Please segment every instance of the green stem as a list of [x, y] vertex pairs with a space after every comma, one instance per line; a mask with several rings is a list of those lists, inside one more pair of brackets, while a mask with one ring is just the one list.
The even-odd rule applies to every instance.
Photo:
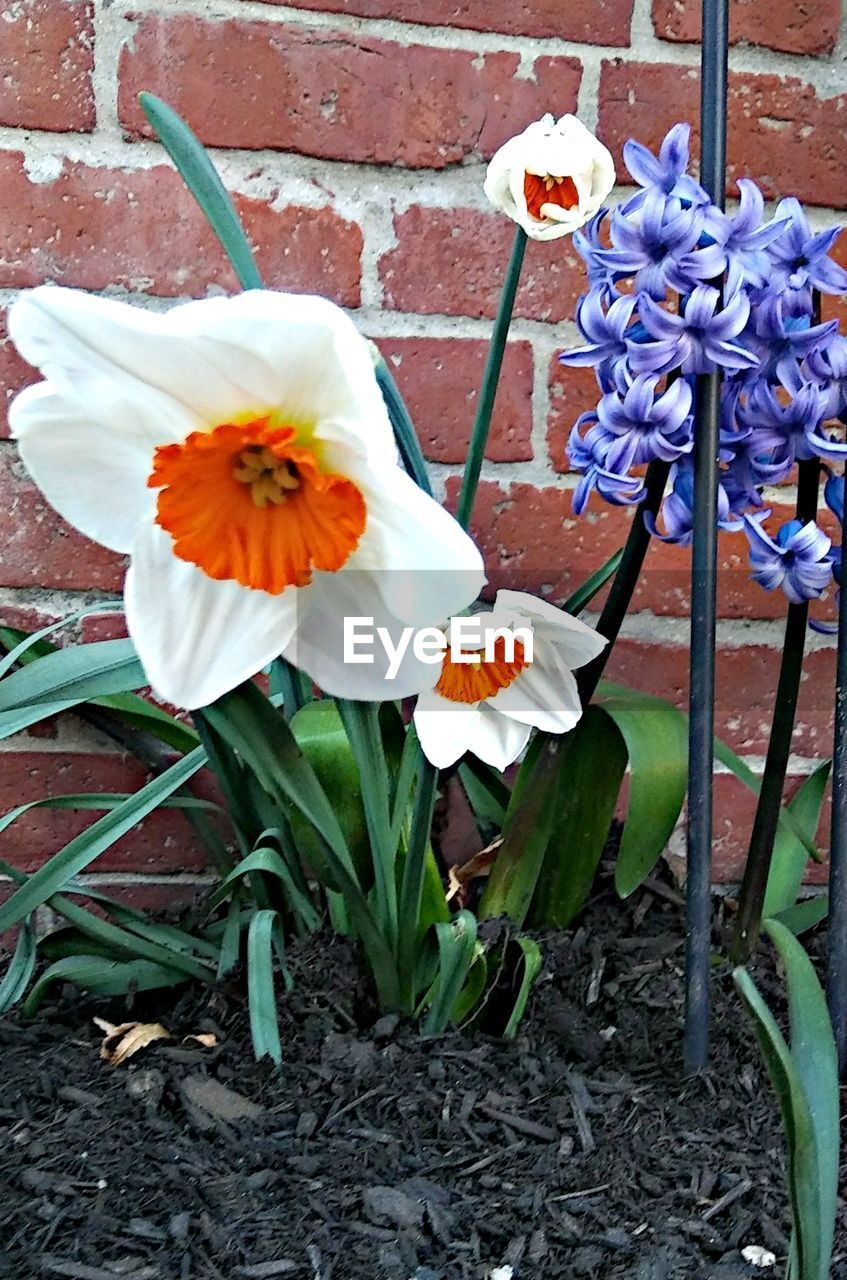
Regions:
[[385, 361], [381, 358], [375, 369], [376, 379], [381, 391], [404, 467], [408, 473], [425, 493], [432, 497], [432, 490], [427, 467], [413, 422], [395, 381]]
[[[808, 620], [808, 601], [788, 606], [780, 671], [775, 699], [773, 719], [768, 748], [739, 898], [739, 907], [730, 941], [730, 954], [735, 964], [747, 963], [757, 944], [777, 830], [796, 714]], [[821, 464], [815, 459], [799, 463], [796, 515], [804, 524], [816, 517]]]
[[475, 417], [473, 425], [457, 511], [457, 519], [465, 529], [469, 524], [484, 456], [500, 374], [528, 237], [521, 227], [517, 227], [492, 333]]

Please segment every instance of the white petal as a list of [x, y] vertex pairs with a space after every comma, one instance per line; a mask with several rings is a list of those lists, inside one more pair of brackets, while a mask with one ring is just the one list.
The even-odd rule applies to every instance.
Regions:
[[368, 346], [346, 314], [325, 299], [260, 291], [178, 305], [164, 315], [68, 289], [42, 286], [21, 297], [10, 310], [9, 333], [23, 356], [62, 388], [72, 388], [93, 372], [151, 387], [183, 407], [200, 427], [218, 425], [246, 412], [280, 411], [292, 425], [308, 430], [321, 425], [327, 439], [353, 440], [369, 458], [386, 462], [396, 457], [392, 433], [376, 380]]
[[[372, 575], [350, 571], [331, 574], [316, 574], [311, 587], [302, 595], [304, 606], [300, 611], [297, 629], [282, 655], [305, 672], [329, 695], [359, 700], [392, 700], [409, 696], [432, 688], [440, 672], [440, 664], [424, 663], [415, 659], [410, 628], [387, 612]], [[383, 639], [375, 630], [380, 627], [388, 632], [393, 650], [401, 646], [405, 631], [406, 649], [395, 673], [389, 678], [389, 652]], [[352, 619], [362, 620], [355, 626], [350, 625], [349, 653], [372, 658], [372, 662], [345, 661], [345, 624]]]
[[514, 762], [525, 748], [531, 733], [530, 727], [500, 714], [490, 702], [479, 703], [480, 714], [469, 749], [477, 757], [501, 772]]
[[574, 670], [588, 663], [601, 653], [608, 643], [604, 637], [580, 620], [542, 599], [526, 593], [505, 589], [498, 591], [494, 608], [526, 615], [533, 623], [540, 642], [555, 645], [568, 667]]
[[573, 728], [583, 713], [574, 676], [555, 648], [549, 645], [545, 647], [538, 646], [533, 664], [520, 673], [508, 687], [499, 691], [487, 704], [492, 710], [521, 723], [553, 733], [563, 733]]
[[362, 472], [351, 476], [363, 491], [367, 505], [367, 525], [361, 543], [342, 572], [365, 571], [372, 574], [390, 615], [420, 627], [445, 621], [451, 614], [460, 612], [475, 600], [486, 581], [481, 554], [473, 541], [452, 516], [433, 499], [429, 497], [398, 467], [369, 474]]
[[125, 588], [126, 615], [129, 630], [151, 685], [164, 700], [191, 709], [207, 705], [256, 673], [285, 648], [296, 625], [300, 591], [290, 588], [278, 596], [240, 586], [233, 581], [214, 581], [193, 565], [173, 555], [171, 537], [153, 524], [144, 527], [136, 540]]
[[463, 756], [476, 736], [481, 714], [477, 705], [449, 701], [434, 693], [420, 695], [413, 716], [416, 731], [425, 755], [430, 762], [438, 768], [448, 768]]
[[12, 404], [9, 415], [12, 434], [16, 437], [23, 462], [49, 502], [67, 521], [91, 539], [119, 553], [129, 553], [141, 524], [152, 515], [156, 494], [146, 486], [156, 445], [155, 418], [147, 413], [145, 404], [132, 397], [113, 401], [107, 413], [95, 399], [86, 411], [70, 396], [53, 393], [48, 382], [22, 390]]

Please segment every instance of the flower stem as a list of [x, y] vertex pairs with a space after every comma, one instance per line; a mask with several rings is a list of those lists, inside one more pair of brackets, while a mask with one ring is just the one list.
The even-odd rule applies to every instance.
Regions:
[[415, 972], [420, 942], [420, 920], [427, 852], [429, 845], [439, 772], [420, 752], [419, 772], [399, 899], [398, 968], [404, 1012], [412, 1014], [415, 1004]]
[[[808, 619], [808, 601], [788, 606], [779, 679], [776, 692], [772, 727], [746, 864], [739, 897], [739, 908], [730, 942], [730, 952], [734, 963], [746, 963], [755, 949], [758, 939], [777, 829], [796, 713]], [[797, 519], [805, 524], [816, 517], [820, 472], [820, 463], [815, 459], [798, 463]]]
[[[827, 996], [838, 1053], [840, 1073], [843, 1077], [847, 1060], [847, 579], [843, 567], [839, 599], [834, 731], [832, 816], [831, 825], [829, 888], [829, 915], [827, 941]], [[847, 556], [844, 534], [845, 525], [842, 521], [842, 557]]]
[[528, 237], [521, 227], [517, 227], [491, 337], [478, 403], [472, 430], [457, 511], [457, 519], [464, 528], [468, 526], [482, 466], [500, 374]]

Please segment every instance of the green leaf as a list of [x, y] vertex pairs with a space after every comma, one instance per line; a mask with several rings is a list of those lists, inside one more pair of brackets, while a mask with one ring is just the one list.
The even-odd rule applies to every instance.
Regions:
[[19, 921], [65, 886], [68, 880], [80, 872], [156, 808], [204, 765], [206, 759], [204, 750], [198, 748], [99, 819], [41, 866], [0, 908], [0, 932]]
[[746, 1005], [779, 1102], [788, 1143], [789, 1161], [789, 1184], [794, 1222], [793, 1254], [796, 1264], [796, 1280], [829, 1280], [837, 1197], [839, 1142], [839, 1094], [837, 1056], [826, 1001], [808, 955], [789, 930], [771, 919], [763, 925], [778, 950], [786, 972], [791, 1033], [790, 1049], [750, 975], [741, 967], [733, 975]]
[[562, 607], [565, 612], [576, 616], [585, 609], [606, 584], [616, 573], [623, 556], [623, 548], [620, 548], [565, 601]]
[[204, 718], [239, 755], [264, 789], [284, 808], [292, 801], [321, 837], [321, 863], [314, 868], [326, 884], [342, 892], [371, 964], [383, 1008], [395, 1008], [399, 1000], [398, 978], [392, 952], [374, 917], [357, 877], [348, 846], [332, 805], [311, 766], [298, 747], [290, 727], [255, 686], [248, 683], [229, 693], [204, 710]]
[[78, 702], [104, 695], [130, 691], [146, 685], [146, 678], [131, 641], [126, 639], [103, 641], [56, 650], [8, 675], [0, 683], [0, 712], [24, 709], [33, 703]]
[[[754, 795], [758, 796], [761, 788], [761, 780], [731, 748], [719, 738], [715, 738], [714, 745], [715, 759], [729, 769]], [[780, 830], [786, 830], [792, 833], [805, 847], [809, 856], [816, 862], [821, 863], [822, 857], [813, 840], [806, 837], [787, 808], [783, 806], [780, 810], [779, 819]]]
[[622, 736], [609, 716], [597, 707], [589, 706], [575, 729], [563, 744], [563, 755], [555, 798], [555, 808], [549, 841], [534, 896], [531, 917], [534, 926], [568, 927], [585, 905], [607, 840], [627, 763], [627, 752]]
[[462, 1026], [473, 1021], [488, 984], [489, 970], [488, 962], [484, 946], [477, 942], [475, 955], [464, 984], [455, 1002], [452, 1014], [452, 1019], [456, 1026]]
[[255, 264], [253, 253], [231, 200], [205, 149], [191, 129], [169, 105], [151, 93], [141, 92], [139, 102], [149, 122], [205, 216], [231, 263], [242, 287], [246, 289], [262, 289], [262, 281]]
[[787, 928], [797, 937], [820, 923], [828, 915], [829, 903], [827, 894], [822, 894], [796, 903], [772, 917]]
[[616, 889], [622, 898], [631, 894], [651, 872], [666, 846], [679, 818], [687, 787], [688, 730], [686, 719], [672, 704], [627, 689], [614, 693], [600, 693], [596, 703], [612, 720], [623, 738], [629, 758], [630, 781], [627, 814], [615, 870]]
[[510, 791], [495, 772], [470, 754], [459, 766], [458, 774], [476, 822], [482, 843], [486, 845], [501, 832], [510, 798]]
[[540, 948], [534, 940], [524, 935], [517, 935], [513, 940], [524, 954], [521, 969], [521, 980], [512, 1011], [503, 1034], [505, 1039], [511, 1039], [515, 1037], [524, 1016], [532, 987], [543, 966], [543, 960]]
[[292, 877], [287, 863], [277, 850], [267, 845], [260, 845], [240, 861], [233, 870], [224, 878], [211, 895], [209, 900], [210, 906], [215, 906], [224, 900], [235, 886], [247, 876], [258, 873], [273, 875], [281, 882], [287, 899], [313, 930], [319, 926], [320, 918], [311, 900], [304, 896], [301, 887]]
[[23, 922], [19, 932], [14, 953], [0, 984], [0, 1014], [4, 1013], [22, 998], [35, 970], [37, 952], [35, 934], [29, 919]]
[[423, 1034], [428, 1035], [442, 1034], [453, 1018], [456, 1005], [475, 958], [477, 939], [477, 921], [469, 911], [461, 911], [451, 923], [440, 923], [435, 926], [439, 958], [438, 974], [433, 989], [429, 1009], [423, 1023]]
[[[44, 643], [50, 635], [86, 617], [105, 611], [114, 612], [116, 607], [114, 602], [104, 602], [88, 605], [32, 633], [21, 632], [10, 628], [0, 627], [0, 645], [9, 651], [0, 660], [0, 678], [4, 677], [17, 664], [27, 662], [37, 657]], [[49, 649], [55, 647], [50, 644]]]
[[380, 358], [375, 369], [376, 379], [384, 400], [402, 462], [407, 472], [424, 492], [432, 497], [432, 490], [427, 467], [413, 423], [394, 379], [384, 359]]
[[121, 962], [111, 961], [95, 955], [74, 955], [59, 960], [48, 968], [37, 981], [22, 1008], [23, 1015], [30, 1018], [37, 1010], [52, 984], [58, 981], [69, 982], [97, 995], [106, 996], [122, 995], [130, 991], [143, 991], [178, 985], [186, 981], [186, 974], [143, 960]]
[[247, 945], [248, 983], [248, 1000], [251, 1035], [256, 1060], [269, 1056], [277, 1067], [282, 1063], [282, 1053], [277, 1013], [274, 977], [275, 934], [279, 932], [279, 914], [270, 910], [259, 910], [254, 914], [249, 927]]
[[515, 781], [503, 825], [503, 840], [487, 881], [479, 906], [480, 919], [506, 916], [519, 927], [523, 925], [530, 908], [549, 843], [556, 809], [555, 799], [566, 738], [538, 733], [531, 741]]
[[[808, 861], [807, 846], [783, 825], [777, 831], [763, 909], [764, 917], [777, 916], [793, 907], [798, 899]], [[831, 768], [831, 761], [824, 761], [802, 784], [786, 807], [796, 827], [810, 841], [814, 841], [820, 820], [826, 788]]]

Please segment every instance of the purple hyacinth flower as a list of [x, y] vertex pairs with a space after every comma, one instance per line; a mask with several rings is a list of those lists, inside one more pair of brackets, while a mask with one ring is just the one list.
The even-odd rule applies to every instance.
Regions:
[[[672, 491], [663, 498], [660, 514], [665, 533], [660, 532], [655, 517], [650, 513], [645, 513], [644, 521], [651, 535], [664, 542], [686, 546], [691, 543], [693, 535], [694, 480], [693, 467], [689, 459], [684, 459], [671, 470]], [[718, 489], [718, 523], [721, 528], [730, 531], [736, 531], [742, 527], [740, 522], [733, 520], [727, 495], [721, 483]]]
[[825, 350], [837, 332], [838, 322], [834, 320], [812, 327], [804, 314], [794, 314], [784, 298], [777, 294], [769, 294], [754, 308], [749, 326], [744, 336], [746, 342], [759, 354], [760, 360], [756, 376], [771, 382], [780, 382], [788, 387], [796, 382], [796, 366], [809, 352]]
[[[560, 354], [559, 360], [568, 367], [592, 366], [609, 366], [610, 362], [626, 356], [627, 350], [626, 332], [636, 305], [636, 298], [630, 295], [616, 296], [603, 287], [596, 287], [581, 298], [577, 308], [576, 319], [581, 332], [590, 341], [584, 346]], [[604, 312], [603, 305], [608, 299], [611, 303]]]
[[741, 291], [729, 298], [722, 310], [716, 312], [720, 296], [717, 289], [699, 284], [686, 300], [684, 313], [676, 314], [665, 310], [644, 293], [638, 298], [638, 314], [645, 328], [654, 340], [643, 344], [631, 342], [629, 346], [629, 360], [634, 372], [664, 373], [679, 367], [684, 375], [712, 372], [719, 367], [731, 370], [748, 369], [758, 364], [758, 356], [732, 340], [745, 329], [751, 307], [746, 296]]
[[[823, 420], [844, 415], [847, 410], [847, 339], [837, 333], [825, 348], [817, 351], [811, 351], [804, 360], [802, 366], [797, 368], [796, 376], [797, 380], [810, 380], [816, 383], [824, 399]], [[794, 392], [794, 385], [790, 383], [788, 389]]]
[[[662, 143], [657, 157], [641, 144], [631, 139], [625, 145], [623, 151], [624, 161], [631, 175], [642, 188], [655, 188], [666, 195], [673, 196], [697, 206], [708, 204], [709, 198], [705, 191], [688, 173], [690, 128], [688, 124], [680, 123], [671, 128]], [[628, 208], [637, 208], [644, 199], [643, 193], [639, 193], [628, 202]]]
[[778, 483], [787, 477], [795, 461], [812, 459], [818, 452], [810, 438], [823, 420], [825, 401], [820, 389], [811, 382], [800, 386], [787, 404], [782, 403], [775, 392], [766, 382], [759, 380], [751, 388], [744, 403], [738, 403], [738, 420], [750, 430], [749, 449], [752, 467], [762, 483]]
[[597, 258], [618, 276], [635, 276], [633, 292], [644, 292], [657, 299], [665, 299], [668, 285], [684, 292], [692, 282], [680, 278], [675, 260], [689, 254], [700, 239], [704, 214], [698, 209], [685, 208], [678, 199], [668, 197], [658, 190], [647, 191], [638, 209], [614, 210], [610, 230], [613, 249], [598, 252]]
[[[766, 250], [783, 232], [788, 225], [788, 218], [763, 224], [764, 202], [761, 192], [753, 181], [741, 178], [738, 182], [740, 196], [739, 207], [735, 215], [728, 215], [713, 205], [706, 213], [705, 231], [716, 242], [679, 261], [679, 270], [693, 278], [704, 280], [713, 279], [727, 270], [725, 289], [728, 296], [742, 286], [765, 287], [769, 281], [771, 260]], [[720, 263], [719, 270], [714, 269]]]
[[847, 293], [847, 273], [827, 256], [843, 228], [835, 227], [813, 235], [802, 206], [796, 198], [788, 197], [779, 202], [775, 218], [788, 221], [782, 235], [772, 243], [770, 251], [777, 286], [794, 291], [818, 288], [822, 292], [834, 294]]
[[603, 397], [597, 409], [598, 425], [606, 435], [605, 447], [598, 442], [596, 453], [601, 454], [604, 467], [614, 473], [623, 473], [634, 467], [658, 459], [670, 462], [691, 451], [693, 445], [690, 416], [692, 397], [691, 389], [684, 380], [676, 380], [660, 397], [655, 395], [659, 375], [640, 375], [631, 380], [623, 395], [613, 392]]
[[844, 523], [845, 491], [845, 478], [843, 474], [834, 474], [830, 472], [824, 488], [824, 499], [827, 505], [843, 526]]
[[[591, 412], [581, 415], [571, 432], [567, 448], [568, 459], [572, 468], [583, 473], [575, 490], [572, 503], [574, 514], [582, 515], [594, 488], [607, 501], [614, 505], [628, 505], [640, 502], [645, 494], [642, 480], [638, 477], [613, 472], [606, 468], [604, 461], [607, 439], [604, 429], [599, 426], [597, 412]], [[584, 436], [580, 435], [580, 427], [590, 425]]]
[[750, 558], [753, 579], [769, 591], [781, 588], [791, 603], [798, 604], [820, 596], [832, 579], [831, 541], [812, 520], [804, 525], [798, 520], [789, 521], [780, 528], [775, 541], [761, 528], [761, 522], [771, 513], [766, 511], [754, 516], [744, 516], [744, 523], [750, 546]]
[[600, 238], [600, 229], [609, 212], [606, 208], [602, 208], [579, 230], [572, 234], [572, 244], [585, 262], [588, 280], [591, 286], [604, 286], [609, 289], [613, 287], [615, 279], [615, 273], [599, 256], [607, 250]]

